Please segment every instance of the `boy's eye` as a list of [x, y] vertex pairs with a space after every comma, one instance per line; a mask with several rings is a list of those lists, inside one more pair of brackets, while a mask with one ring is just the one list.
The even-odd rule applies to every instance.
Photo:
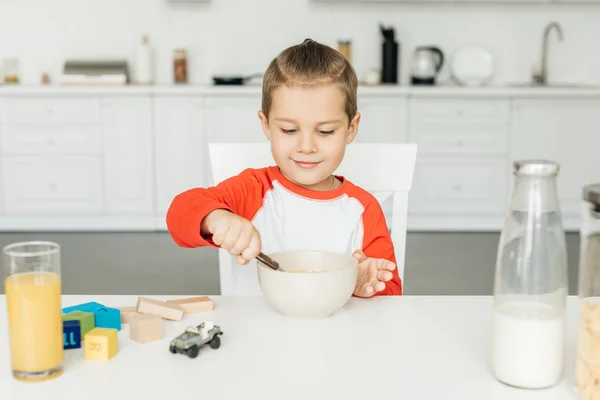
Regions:
[[296, 132], [298, 130], [294, 129], [283, 129], [282, 127], [282, 132], [286, 133], [287, 134], [291, 134]]
[[320, 131], [320, 133], [324, 135], [328, 135], [333, 133], [336, 131], [334, 130], [331, 130], [327, 131]]

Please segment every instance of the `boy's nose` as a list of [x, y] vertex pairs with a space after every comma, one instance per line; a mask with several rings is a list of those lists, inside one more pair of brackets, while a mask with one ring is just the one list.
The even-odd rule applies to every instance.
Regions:
[[309, 153], [316, 151], [316, 147], [314, 137], [310, 132], [304, 132], [300, 135], [298, 135], [298, 139], [297, 150], [298, 152]]

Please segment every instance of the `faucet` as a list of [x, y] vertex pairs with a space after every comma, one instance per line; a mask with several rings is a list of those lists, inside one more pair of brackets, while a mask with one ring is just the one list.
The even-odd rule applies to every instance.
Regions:
[[543, 32], [542, 46], [541, 61], [541, 69], [538, 73], [534, 73], [532, 77], [534, 83], [538, 85], [547, 85], [547, 69], [548, 38], [551, 31], [554, 28], [557, 32], [558, 37], [561, 42], [563, 39], [563, 32], [561, 26], [556, 22], [551, 22], [547, 24]]

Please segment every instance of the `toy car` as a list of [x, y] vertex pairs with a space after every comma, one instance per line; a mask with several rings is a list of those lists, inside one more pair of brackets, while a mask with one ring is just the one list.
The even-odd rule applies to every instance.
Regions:
[[169, 349], [171, 353], [175, 354], [177, 353], [184, 354], [191, 358], [194, 358], [198, 356], [200, 346], [207, 344], [209, 344], [211, 348], [216, 349], [220, 347], [220, 337], [223, 333], [220, 328], [209, 321], [208, 321], [196, 326], [190, 326], [180, 335], [171, 341]]

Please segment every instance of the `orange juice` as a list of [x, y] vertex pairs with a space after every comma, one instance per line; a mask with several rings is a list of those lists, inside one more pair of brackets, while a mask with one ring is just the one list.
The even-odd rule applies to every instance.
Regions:
[[61, 299], [61, 280], [59, 275], [54, 273], [30, 272], [8, 276], [5, 281], [5, 291], [8, 315], [10, 348], [13, 373], [16, 379], [27, 380], [45, 380], [62, 374], [63, 353], [63, 337]]

